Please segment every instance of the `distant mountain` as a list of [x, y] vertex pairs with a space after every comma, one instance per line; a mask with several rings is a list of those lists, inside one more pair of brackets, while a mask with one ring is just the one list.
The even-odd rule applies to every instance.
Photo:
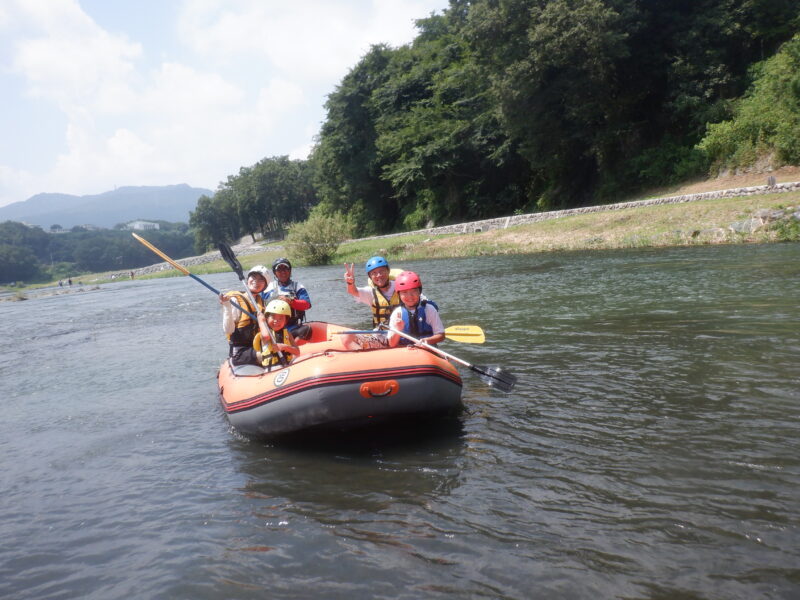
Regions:
[[164, 186], [126, 186], [102, 194], [79, 196], [55, 193], [44, 193], [33, 196], [27, 200], [0, 207], [0, 222], [8, 220], [21, 221], [47, 229], [55, 223], [65, 228], [86, 224], [109, 228], [117, 224], [137, 219], [150, 220], [163, 220], [173, 222], [189, 222], [189, 212], [195, 210], [197, 201], [201, 195], [213, 196], [212, 190], [191, 187], [186, 184]]

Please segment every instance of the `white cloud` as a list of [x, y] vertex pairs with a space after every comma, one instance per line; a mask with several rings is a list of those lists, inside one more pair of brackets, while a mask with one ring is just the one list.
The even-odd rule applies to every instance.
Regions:
[[118, 97], [126, 90], [134, 70], [134, 62], [142, 53], [141, 45], [129, 42], [125, 37], [111, 35], [99, 28], [80, 8], [75, 2], [66, 0], [38, 1], [26, 1], [14, 4], [18, 9], [17, 16], [29, 33], [18, 41], [12, 65], [13, 70], [27, 79], [29, 92], [32, 96], [52, 101], [67, 113], [80, 108], [102, 107], [111, 89], [115, 92], [111, 96]]
[[[324, 114], [321, 104], [339, 81], [373, 43], [403, 44], [414, 38], [413, 19], [427, 16], [433, 8], [446, 6], [446, 0], [307, 0], [295, 3], [275, 0], [184, 0], [173, 28], [186, 46], [167, 54], [151, 39], [130, 39], [127, 34], [103, 30], [74, 0], [5, 0], [0, 7], [0, 27], [5, 27], [3, 48], [9, 48], [11, 74], [24, 84], [25, 93], [66, 116], [67, 128], [50, 132], [51, 164], [0, 166], [0, 205], [44, 191], [94, 194], [118, 185], [146, 185], [183, 183], [214, 188], [219, 181], [264, 157], [282, 154], [304, 159], [308, 154]], [[156, 67], [146, 64], [146, 57], [170, 56]], [[23, 107], [26, 98], [9, 99]]]
[[373, 44], [384, 43], [397, 46], [411, 41], [415, 35], [414, 20], [428, 16], [433, 8], [447, 6], [444, 0], [424, 0], [410, 1], [384, 0], [341, 2], [326, 0], [307, 0], [291, 3], [284, 0], [243, 0], [233, 3], [223, 0], [184, 0], [178, 28], [182, 39], [197, 52], [212, 60], [233, 61], [244, 55], [269, 61], [272, 67], [303, 81], [317, 78], [340, 79]]

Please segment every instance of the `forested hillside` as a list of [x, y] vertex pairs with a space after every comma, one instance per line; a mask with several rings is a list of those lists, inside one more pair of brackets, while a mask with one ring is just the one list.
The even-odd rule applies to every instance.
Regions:
[[[326, 104], [327, 116], [309, 162], [272, 158], [232, 176], [224, 187], [200, 203], [193, 219], [201, 246], [221, 236], [231, 239], [258, 228], [266, 233], [305, 216], [311, 206], [324, 213], [342, 212], [361, 234], [388, 232], [501, 215], [607, 202], [643, 189], [706, 174], [713, 167], [736, 165], [766, 155], [775, 165], [797, 159], [797, 152], [778, 150], [800, 144], [797, 123], [800, 88], [796, 41], [789, 45], [779, 68], [764, 66], [800, 29], [800, 4], [795, 0], [741, 0], [642, 2], [618, 0], [452, 0], [448, 11], [418, 21], [419, 33], [413, 44], [398, 48], [375, 46], [355, 65], [330, 95]], [[766, 87], [781, 98], [769, 124], [754, 122], [745, 94], [764, 104], [775, 97], [762, 94]], [[750, 114], [750, 122], [738, 128], [738, 137], [728, 133], [744, 114]], [[754, 84], [764, 79], [784, 78], [782, 85]], [[283, 177], [279, 194], [272, 183], [277, 172]], [[753, 147], [731, 160], [741, 145]], [[717, 141], [701, 143], [709, 130]]]
[[[131, 232], [120, 227], [113, 230], [87, 230], [79, 226], [61, 233], [48, 233], [39, 227], [32, 227], [13, 221], [0, 222], [0, 283], [23, 281], [52, 280], [87, 272], [128, 269], [153, 264], [154, 260], [151, 252], [131, 237]], [[190, 256], [194, 251], [194, 238], [186, 224], [157, 221], [161, 229], [145, 233], [146, 238], [175, 258]]]

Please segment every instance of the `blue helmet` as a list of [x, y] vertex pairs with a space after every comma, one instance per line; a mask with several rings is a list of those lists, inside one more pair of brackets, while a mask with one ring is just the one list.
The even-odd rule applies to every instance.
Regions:
[[389, 265], [385, 258], [381, 256], [374, 256], [367, 261], [365, 266], [365, 270], [368, 275], [372, 270], [381, 267], [389, 267]]

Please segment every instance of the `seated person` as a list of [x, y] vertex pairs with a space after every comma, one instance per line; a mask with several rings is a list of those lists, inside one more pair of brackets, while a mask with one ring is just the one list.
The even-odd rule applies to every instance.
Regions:
[[275, 281], [271, 282], [262, 295], [265, 301], [280, 299], [288, 303], [291, 309], [291, 315], [289, 319], [288, 328], [294, 338], [306, 340], [311, 336], [312, 330], [310, 326], [304, 324], [306, 311], [311, 308], [310, 297], [306, 289], [302, 284], [291, 279], [292, 267], [290, 261], [285, 258], [278, 258], [273, 262], [272, 271], [275, 276]]
[[388, 325], [390, 316], [393, 310], [401, 304], [399, 297], [395, 289], [395, 279], [385, 258], [378, 256], [374, 256], [367, 261], [365, 268], [366, 273], [369, 279], [369, 285], [362, 287], [356, 287], [353, 270], [354, 264], [345, 265], [345, 279], [348, 293], [354, 297], [356, 301], [370, 306], [372, 310], [373, 327], [377, 329], [384, 325]]
[[[406, 333], [420, 341], [434, 346], [445, 339], [445, 329], [439, 315], [436, 304], [421, 295], [422, 287], [420, 278], [416, 273], [409, 271], [404, 271], [395, 279], [395, 288], [398, 292], [402, 305], [395, 309], [390, 318], [390, 328]], [[406, 345], [415, 343], [391, 331], [387, 334], [389, 347], [395, 347], [399, 344]]]
[[256, 337], [253, 345], [263, 367], [271, 368], [276, 365], [285, 366], [300, 352], [287, 326], [292, 311], [288, 303], [282, 300], [272, 300], [267, 305], [263, 313], [259, 313], [258, 317], [259, 333]]
[[245, 293], [238, 291], [231, 291], [220, 294], [219, 299], [222, 306], [223, 315], [223, 330], [229, 342], [229, 358], [233, 366], [251, 364], [260, 366], [261, 362], [253, 349], [253, 341], [258, 329], [258, 324], [252, 320], [248, 314], [241, 311], [231, 303], [231, 298], [238, 305], [251, 313], [256, 314], [263, 310], [264, 304], [261, 294], [269, 282], [269, 273], [266, 267], [256, 264], [247, 274], [246, 285], [258, 304], [254, 307]]

